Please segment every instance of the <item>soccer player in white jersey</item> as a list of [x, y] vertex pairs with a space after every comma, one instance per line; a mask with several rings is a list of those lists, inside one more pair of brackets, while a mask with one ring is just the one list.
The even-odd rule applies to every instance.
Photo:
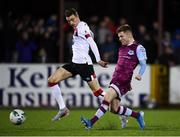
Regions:
[[107, 62], [102, 61], [96, 44], [93, 38], [93, 34], [86, 23], [82, 21], [80, 21], [80, 19], [76, 10], [72, 8], [65, 11], [65, 16], [68, 23], [73, 27], [74, 31], [73, 38], [73, 42], [72, 49], [73, 53], [72, 62], [65, 65], [55, 71], [48, 79], [48, 84], [56, 101], [57, 101], [59, 107], [59, 111], [56, 116], [52, 119], [52, 121], [56, 121], [65, 116], [69, 114], [69, 110], [66, 106], [62, 97], [61, 89], [60, 88], [58, 84], [58, 82], [59, 82], [68, 78], [76, 75], [79, 74], [84, 81], [86, 81], [95, 96], [101, 98], [104, 96], [105, 92], [100, 87], [95, 74], [92, 61], [90, 56], [89, 55], [89, 51], [90, 47], [91, 49], [94, 54], [96, 61], [99, 65], [103, 67], [107, 67]]

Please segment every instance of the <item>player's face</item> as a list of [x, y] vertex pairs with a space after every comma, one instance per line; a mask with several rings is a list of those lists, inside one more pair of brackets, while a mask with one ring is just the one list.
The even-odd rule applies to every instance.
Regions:
[[128, 45], [129, 43], [129, 34], [126, 32], [120, 32], [118, 33], [119, 41], [120, 41], [122, 45]]
[[74, 15], [70, 15], [72, 16], [66, 17], [67, 22], [71, 25], [69, 26], [76, 27], [78, 25], [79, 21], [79, 17]]

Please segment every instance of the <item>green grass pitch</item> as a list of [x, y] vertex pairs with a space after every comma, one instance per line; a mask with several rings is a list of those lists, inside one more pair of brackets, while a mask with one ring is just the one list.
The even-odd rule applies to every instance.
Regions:
[[86, 130], [80, 122], [80, 117], [81, 115], [85, 116], [89, 118], [95, 113], [96, 109], [72, 109], [69, 116], [64, 118], [59, 121], [55, 122], [51, 122], [51, 118], [55, 115], [57, 111], [53, 109], [22, 109], [25, 111], [27, 118], [25, 122], [21, 125], [14, 125], [9, 121], [9, 117], [10, 109], [0, 109], [0, 136], [39, 136], [180, 136], [180, 110], [164, 110], [166, 109], [160, 110], [144, 110], [145, 116], [146, 127], [144, 130], [140, 130], [137, 123], [135, 119], [129, 118], [128, 126], [124, 129], [121, 129], [121, 126], [119, 118], [117, 115], [112, 114], [109, 112], [101, 119], [97, 122], [91, 130]]

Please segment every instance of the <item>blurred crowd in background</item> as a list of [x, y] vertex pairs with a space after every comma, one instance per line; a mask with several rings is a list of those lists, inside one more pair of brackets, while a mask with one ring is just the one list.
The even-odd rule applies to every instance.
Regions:
[[[59, 45], [59, 22], [58, 15], [53, 14], [48, 17], [35, 17], [30, 14], [11, 18], [11, 13], [9, 13], [8, 23], [6, 25], [0, 16], [0, 43], [1, 47], [0, 54], [0, 63], [9, 63], [11, 62], [16, 63], [59, 63], [59, 47], [63, 45]], [[168, 66], [172, 66], [180, 64], [180, 28], [177, 28], [171, 32], [167, 31], [163, 31], [163, 39], [161, 42], [162, 50], [161, 55], [158, 55], [158, 27], [159, 25], [157, 21], [154, 21], [149, 25], [141, 23], [132, 26], [136, 40], [142, 44], [146, 48], [148, 59], [147, 63], [150, 64], [156, 64], [154, 63], [164, 64]], [[116, 32], [117, 26], [128, 23], [131, 24], [126, 18], [121, 18], [114, 20], [109, 16], [97, 17], [99, 16], [92, 16], [87, 19], [82, 21], [87, 22], [90, 28], [94, 33], [94, 37], [99, 49], [100, 54], [102, 59], [111, 63], [116, 63], [118, 50], [120, 44], [117, 37]], [[64, 37], [65, 35], [64, 44], [64, 62], [70, 62], [72, 55], [72, 51], [71, 47], [73, 43], [72, 42], [73, 29], [65, 22], [64, 29]], [[7, 26], [5, 31], [3, 26]]]

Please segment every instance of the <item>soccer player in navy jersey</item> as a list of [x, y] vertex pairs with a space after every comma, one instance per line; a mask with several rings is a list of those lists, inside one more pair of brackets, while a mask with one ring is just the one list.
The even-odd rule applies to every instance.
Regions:
[[55, 71], [48, 79], [48, 84], [52, 92], [52, 94], [57, 102], [59, 107], [59, 111], [56, 116], [52, 119], [52, 121], [56, 121], [63, 117], [68, 115], [69, 114], [69, 110], [66, 106], [62, 97], [61, 89], [60, 88], [58, 84], [58, 82], [60, 82], [70, 77], [72, 77], [76, 75], [80, 75], [83, 80], [86, 81], [93, 93], [96, 97], [101, 98], [104, 96], [105, 92], [100, 87], [95, 74], [91, 57], [90, 58], [89, 54], [90, 47], [95, 57], [96, 61], [99, 65], [103, 67], [107, 67], [107, 62], [101, 60], [99, 52], [96, 44], [93, 37], [93, 34], [88, 25], [84, 22], [80, 20], [78, 13], [75, 8], [70, 8], [72, 9], [68, 9], [65, 11], [65, 15], [66, 19], [70, 26], [72, 26], [74, 30], [73, 38], [73, 42], [72, 49], [73, 53], [72, 62], [64, 65]]
[[131, 82], [133, 74], [133, 72], [137, 65], [140, 64], [140, 68], [139, 72], [135, 77], [135, 79], [139, 81], [141, 80], [146, 68], [146, 59], [147, 61], [146, 51], [144, 47], [140, 44], [135, 41], [133, 35], [131, 27], [127, 24], [124, 25], [120, 26], [117, 30], [117, 35], [118, 33], [119, 40], [121, 43], [121, 47], [119, 48], [118, 59], [115, 70], [113, 74], [112, 80], [111, 80], [108, 92], [105, 94], [104, 99], [101, 104], [101, 105], [95, 114], [91, 119], [88, 119], [82, 116], [81, 118], [81, 122], [85, 125], [85, 127], [89, 129], [93, 127], [93, 125], [108, 111], [109, 105], [111, 108], [111, 112], [112, 112], [118, 115], [122, 115], [128, 117], [128, 116], [132, 117], [136, 119], [139, 125], [140, 129], [144, 129], [145, 128], [144, 115], [144, 111], [136, 112], [129, 108], [123, 106], [119, 104], [117, 98], [121, 99], [121, 97], [125, 95], [127, 92], [131, 90]]

